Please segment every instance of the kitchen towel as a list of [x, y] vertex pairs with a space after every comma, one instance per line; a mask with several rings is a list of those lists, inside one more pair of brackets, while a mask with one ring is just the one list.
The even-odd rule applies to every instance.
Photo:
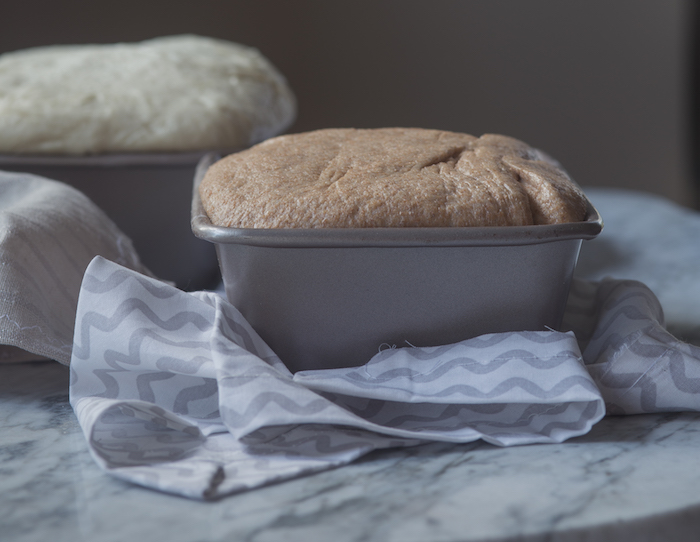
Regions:
[[579, 342], [587, 369], [604, 398], [607, 414], [634, 414], [682, 411], [700, 411], [700, 348], [680, 341], [665, 329], [663, 310], [657, 298], [645, 284], [632, 280], [606, 279], [598, 282], [575, 280], [570, 292], [564, 319], [563, 327], [574, 331]]
[[563, 331], [514, 332], [486, 335], [451, 345], [383, 349], [362, 367], [290, 373], [233, 306], [215, 292], [186, 293], [97, 257], [88, 267], [80, 293], [71, 366], [71, 401], [97, 464], [114, 475], [142, 485], [198, 499], [210, 499], [347, 463], [372, 450], [431, 441], [468, 442], [480, 439], [501, 446], [534, 443], [556, 443], [587, 432], [606, 413], [633, 413], [699, 409], [700, 356], [697, 348], [680, 343], [663, 330], [663, 313], [654, 295], [643, 284], [633, 281], [574, 282]]
[[123, 265], [147, 274], [130, 241], [98, 207], [83, 194], [68, 185], [31, 174], [0, 171], [0, 363], [40, 359], [53, 359], [65, 364], [69, 364], [73, 337], [73, 325], [80, 286], [85, 268], [97, 254]]

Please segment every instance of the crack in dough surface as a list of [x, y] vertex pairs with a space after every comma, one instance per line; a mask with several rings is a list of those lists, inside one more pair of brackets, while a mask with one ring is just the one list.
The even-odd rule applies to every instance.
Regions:
[[445, 131], [409, 128], [384, 128], [380, 129], [329, 129], [276, 137], [245, 151], [227, 156], [211, 167], [199, 187], [205, 211], [215, 225], [240, 228], [401, 227], [470, 226], [517, 226], [581, 221], [585, 218], [586, 202], [582, 192], [560, 168], [542, 159], [542, 155], [521, 141], [505, 136], [489, 134], [480, 137]]

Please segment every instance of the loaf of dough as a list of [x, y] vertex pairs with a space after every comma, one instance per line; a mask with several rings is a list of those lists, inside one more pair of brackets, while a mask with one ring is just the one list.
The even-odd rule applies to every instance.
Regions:
[[497, 135], [474, 136], [446, 131], [404, 128], [379, 129], [330, 129], [275, 137], [244, 151], [227, 156], [210, 167], [200, 185], [202, 204], [213, 224], [226, 227], [251, 228], [514, 226], [576, 222], [586, 219], [587, 202], [583, 193], [564, 171], [533, 148], [513, 138]]
[[296, 112], [296, 100], [282, 74], [256, 49], [220, 40], [191, 35], [158, 38], [138, 43], [38, 47], [0, 55], [0, 154], [73, 154], [132, 152], [175, 152], [243, 148], [280, 133], [293, 122]]

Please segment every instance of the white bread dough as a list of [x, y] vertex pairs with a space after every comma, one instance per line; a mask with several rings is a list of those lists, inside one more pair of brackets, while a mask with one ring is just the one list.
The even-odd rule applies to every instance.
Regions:
[[39, 47], [0, 55], [0, 153], [57, 154], [79, 154], [126, 152], [175, 152], [246, 147], [283, 131], [294, 121], [297, 103], [285, 79], [267, 59], [256, 49], [220, 40], [190, 35], [158, 38], [138, 43]]

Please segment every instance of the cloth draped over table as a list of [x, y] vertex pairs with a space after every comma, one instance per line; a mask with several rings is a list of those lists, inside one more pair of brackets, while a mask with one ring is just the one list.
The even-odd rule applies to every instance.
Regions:
[[186, 293], [97, 257], [86, 271], [80, 295], [71, 368], [71, 400], [95, 459], [106, 471], [136, 483], [194, 498], [209, 499], [347, 463], [372, 450], [432, 441], [471, 442], [479, 439], [501, 446], [536, 443], [555, 443], [586, 433], [606, 412], [620, 414], [700, 409], [700, 349], [678, 342], [664, 330], [662, 309], [652, 292], [641, 283], [630, 281], [574, 282], [565, 319], [568, 331], [517, 332], [486, 335], [447, 346], [386, 348], [361, 367], [290, 373], [234, 307], [215, 292]]
[[120, 264], [147, 274], [131, 242], [99, 208], [86, 196], [68, 185], [31, 174], [0, 171], [0, 363], [46, 358], [69, 364], [78, 294], [84, 271], [92, 258], [99, 254]]

